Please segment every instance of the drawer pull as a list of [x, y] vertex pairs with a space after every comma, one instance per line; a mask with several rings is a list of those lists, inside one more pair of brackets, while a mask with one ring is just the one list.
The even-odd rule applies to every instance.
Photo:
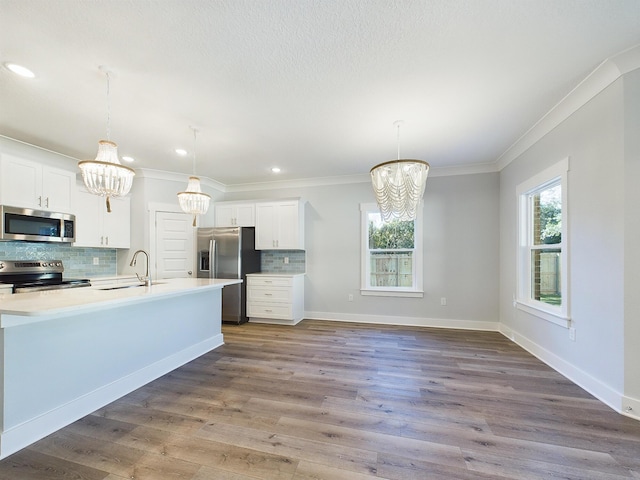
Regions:
[[270, 293], [266, 293], [263, 295], [267, 296], [271, 296], [274, 294]]
[[273, 311], [270, 309], [265, 309], [265, 312], [271, 313]]

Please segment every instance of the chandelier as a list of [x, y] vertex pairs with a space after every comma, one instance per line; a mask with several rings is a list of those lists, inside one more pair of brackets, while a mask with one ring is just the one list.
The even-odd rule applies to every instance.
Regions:
[[430, 166], [426, 161], [411, 159], [400, 159], [400, 149], [399, 132], [402, 121], [393, 122], [397, 127], [398, 159], [381, 163], [373, 167], [370, 171], [374, 193], [384, 222], [395, 220], [408, 221], [415, 220], [419, 204], [424, 192]]
[[177, 194], [178, 196], [180, 207], [186, 213], [193, 215], [193, 226], [195, 227], [197, 223], [197, 215], [206, 213], [209, 207], [210, 195], [201, 192], [200, 179], [195, 176], [196, 166], [196, 141], [197, 129], [190, 127], [193, 131], [194, 137], [193, 160], [193, 176], [189, 177], [188, 184], [186, 190]]
[[130, 191], [135, 173], [133, 169], [120, 164], [118, 156], [116, 143], [110, 141], [110, 71], [101, 65], [99, 69], [104, 72], [107, 78], [107, 140], [99, 140], [98, 145], [98, 152], [95, 160], [80, 161], [78, 165], [81, 171], [84, 183], [88, 191], [93, 194], [106, 197], [107, 212], [111, 212], [110, 197], [126, 196]]

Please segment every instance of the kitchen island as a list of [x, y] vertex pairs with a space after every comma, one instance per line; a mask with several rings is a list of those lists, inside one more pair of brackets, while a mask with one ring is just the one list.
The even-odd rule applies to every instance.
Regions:
[[2, 354], [0, 403], [1, 407], [0, 459], [57, 430], [176, 368], [223, 344], [221, 329], [221, 291], [224, 286], [242, 282], [239, 280], [203, 279], [169, 279], [159, 281], [150, 287], [139, 286], [122, 288], [105, 286], [8, 295], [0, 295], [0, 350]]

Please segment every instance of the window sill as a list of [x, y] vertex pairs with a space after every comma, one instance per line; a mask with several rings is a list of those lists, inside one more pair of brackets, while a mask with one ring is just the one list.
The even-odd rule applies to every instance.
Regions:
[[406, 290], [399, 289], [395, 289], [391, 290], [387, 289], [361, 289], [360, 291], [362, 296], [374, 296], [397, 297], [423, 298], [425, 292], [421, 291], [404, 289]]
[[570, 328], [571, 318], [559, 312], [556, 312], [540, 308], [536, 305], [535, 305], [518, 300], [514, 301], [516, 308], [532, 315], [550, 322], [565, 328]]

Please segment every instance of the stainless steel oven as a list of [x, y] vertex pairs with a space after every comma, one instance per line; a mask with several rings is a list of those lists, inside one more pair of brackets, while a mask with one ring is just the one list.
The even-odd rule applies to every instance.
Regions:
[[71, 214], [52, 212], [21, 208], [2, 205], [0, 209], [0, 240], [18, 240], [48, 242], [75, 242], [75, 216]]
[[64, 267], [61, 260], [0, 260], [0, 283], [9, 284], [13, 284], [13, 293], [22, 293], [71, 288], [86, 287], [91, 286], [89, 279], [75, 279], [63, 278]]

